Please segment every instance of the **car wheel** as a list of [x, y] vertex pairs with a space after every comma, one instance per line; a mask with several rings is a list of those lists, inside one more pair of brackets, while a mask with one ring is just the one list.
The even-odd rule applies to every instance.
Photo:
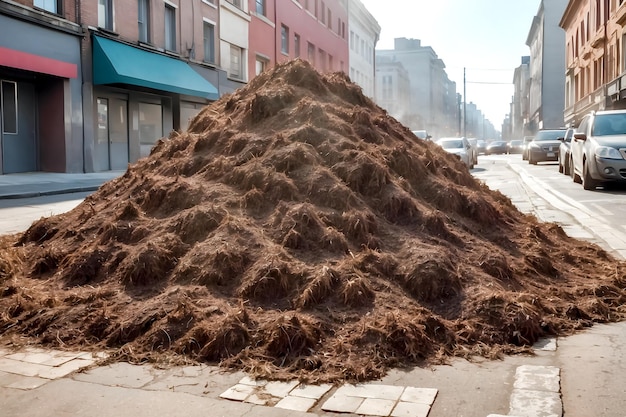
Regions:
[[529, 153], [528, 160], [529, 164], [536, 165], [537, 163], [538, 162], [534, 160], [532, 156], [533, 155]]
[[574, 183], [581, 183], [582, 181], [580, 177], [575, 172], [574, 167], [573, 156], [570, 156], [570, 175]]
[[565, 172], [564, 171], [564, 167], [562, 163], [560, 157], [559, 159], [558, 172], [561, 173]]
[[569, 157], [568, 159], [566, 155], [566, 157], [563, 166], [563, 171], [564, 175], [570, 175], [570, 166]]
[[595, 189], [598, 185], [598, 181], [594, 180], [590, 175], [588, 165], [586, 162], [583, 165], [583, 173], [582, 184], [584, 189], [587, 190], [595, 190]]

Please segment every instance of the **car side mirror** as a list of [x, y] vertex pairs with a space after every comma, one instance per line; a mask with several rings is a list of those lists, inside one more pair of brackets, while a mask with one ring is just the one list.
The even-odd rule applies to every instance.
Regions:
[[556, 139], [563, 142], [565, 139], [564, 137], [559, 137]]
[[584, 133], [574, 133], [574, 139], [579, 140], [585, 141], [587, 138], [586, 134]]

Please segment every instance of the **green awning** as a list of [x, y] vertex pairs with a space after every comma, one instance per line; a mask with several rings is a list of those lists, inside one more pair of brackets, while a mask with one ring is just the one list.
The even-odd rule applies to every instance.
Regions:
[[93, 35], [93, 84], [123, 84], [139, 86], [186, 95], [201, 97], [212, 100], [217, 100], [219, 96], [217, 89], [208, 81], [195, 71], [186, 63], [180, 60], [144, 50], [117, 41]]

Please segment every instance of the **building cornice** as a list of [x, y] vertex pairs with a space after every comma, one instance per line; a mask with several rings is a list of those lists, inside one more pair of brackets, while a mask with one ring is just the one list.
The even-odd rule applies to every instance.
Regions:
[[2, 0], [0, 3], [0, 14], [9, 16], [31, 23], [77, 36], [85, 36], [85, 32], [81, 26], [62, 17], [24, 6], [10, 0]]

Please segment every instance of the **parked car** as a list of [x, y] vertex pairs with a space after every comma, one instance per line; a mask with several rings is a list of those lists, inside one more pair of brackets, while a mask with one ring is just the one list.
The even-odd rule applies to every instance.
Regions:
[[426, 130], [413, 130], [412, 133], [420, 139], [424, 140], [428, 140], [430, 141], [432, 137], [431, 137]]
[[584, 190], [592, 190], [601, 185], [608, 183], [626, 183], [626, 110], [611, 110], [607, 111], [598, 111], [585, 116], [574, 133], [570, 146], [570, 168], [573, 181], [582, 183]]
[[475, 138], [468, 138], [468, 142], [469, 142], [472, 148], [472, 155], [473, 165], [477, 165], [478, 163], [478, 153], [479, 155], [478, 148], [478, 140]]
[[522, 158], [524, 160], [528, 160], [528, 145], [532, 140], [535, 137], [531, 136], [525, 136], [523, 139]]
[[507, 142], [503, 141], [494, 141], [490, 143], [489, 143], [486, 148], [486, 155], [501, 154], [506, 154], [508, 149], [507, 146]]
[[571, 142], [575, 129], [573, 128], [568, 128], [565, 133], [564, 137], [559, 147], [559, 172], [565, 175], [570, 175], [570, 146]]
[[477, 142], [477, 146], [478, 154], [485, 154], [486, 152], [487, 143], [486, 141], [482, 139], [478, 139]]
[[470, 144], [466, 138], [440, 138], [436, 143], [440, 145], [444, 150], [450, 153], [457, 155], [466, 166], [471, 170], [474, 166], [472, 156], [472, 152]]
[[508, 143], [508, 153], [511, 154], [517, 154], [522, 153], [523, 147], [523, 141], [521, 140], [513, 140]]
[[535, 165], [539, 162], [548, 161], [558, 161], [559, 154], [558, 152], [561, 142], [560, 140], [564, 138], [566, 129], [542, 129], [537, 132], [533, 139], [528, 145], [528, 163]]

